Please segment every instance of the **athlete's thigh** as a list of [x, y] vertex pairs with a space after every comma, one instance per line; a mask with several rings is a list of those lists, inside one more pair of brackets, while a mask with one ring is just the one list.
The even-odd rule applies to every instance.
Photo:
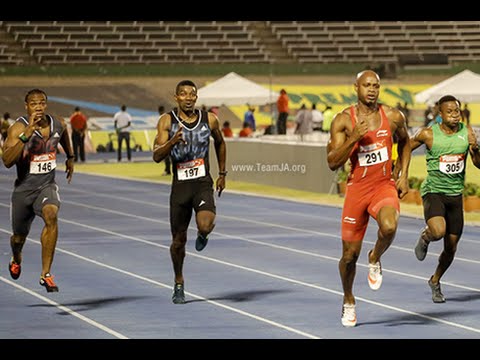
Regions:
[[463, 231], [464, 223], [463, 201], [463, 197], [461, 194], [456, 196], [448, 196], [447, 202], [446, 221], [446, 233], [449, 234], [456, 235], [460, 237]]
[[208, 211], [216, 213], [216, 207], [215, 203], [213, 186], [211, 182], [205, 182], [201, 181], [196, 186], [196, 190], [193, 196], [193, 206], [196, 213], [200, 211]]
[[400, 205], [398, 196], [398, 192], [393, 181], [381, 184], [375, 188], [374, 192], [372, 195], [368, 209], [369, 214], [374, 218], [377, 219], [378, 212], [385, 206], [390, 206], [394, 208], [399, 212], [400, 208]]
[[446, 211], [445, 198], [442, 194], [432, 193], [426, 193], [422, 198], [423, 205], [424, 211], [424, 218], [426, 222], [431, 218], [436, 217], [441, 217], [446, 218]]
[[173, 184], [170, 196], [170, 221], [171, 231], [173, 235], [178, 233], [187, 231], [193, 212], [193, 207], [192, 202], [194, 193], [194, 189], [192, 185], [188, 183], [177, 183]]
[[369, 202], [369, 198], [361, 188], [357, 186], [349, 186], [347, 190], [345, 197], [342, 213], [341, 226], [342, 239], [345, 241], [360, 241], [363, 239], [369, 220], [369, 215], [367, 210]]
[[36, 194], [32, 193], [22, 192], [16, 192], [14, 191], [11, 198], [11, 210], [12, 230], [15, 235], [28, 235], [33, 221], [35, 217], [33, 206], [33, 202], [35, 199]]
[[40, 190], [36, 199], [33, 204], [34, 211], [37, 216], [42, 216], [42, 210], [45, 205], [49, 204], [57, 206], [59, 209], [60, 205], [60, 201], [59, 188], [57, 184], [53, 183], [46, 186]]

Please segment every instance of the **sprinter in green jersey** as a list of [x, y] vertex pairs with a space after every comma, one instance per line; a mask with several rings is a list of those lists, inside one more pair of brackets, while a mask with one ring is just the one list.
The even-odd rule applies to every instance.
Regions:
[[445, 95], [439, 101], [439, 110], [443, 121], [427, 127], [420, 128], [410, 140], [412, 151], [425, 143], [426, 148], [427, 176], [421, 187], [426, 226], [422, 231], [415, 248], [415, 254], [418, 260], [422, 261], [425, 259], [430, 242], [444, 239], [444, 247], [434, 274], [430, 278], [428, 282], [432, 292], [432, 299], [434, 303], [442, 303], [446, 301], [441, 291], [440, 280], [453, 261], [458, 243], [462, 233], [464, 224], [463, 211], [463, 194], [465, 179], [466, 158], [470, 155], [475, 166], [480, 169], [480, 157], [479, 148], [474, 130], [468, 125], [462, 122], [461, 106], [460, 101], [453, 96]]

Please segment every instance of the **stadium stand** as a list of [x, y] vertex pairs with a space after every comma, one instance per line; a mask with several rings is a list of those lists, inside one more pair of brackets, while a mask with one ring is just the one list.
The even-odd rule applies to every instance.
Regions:
[[185, 63], [189, 64], [214, 63], [288, 63], [299, 64], [318, 63], [375, 64], [407, 66], [447, 66], [462, 62], [476, 62], [480, 60], [480, 21], [260, 21], [158, 21], [154, 22], [142, 21], [0, 21], [0, 64], [11, 65], [31, 64], [46, 65], [77, 64], [170, 64]]

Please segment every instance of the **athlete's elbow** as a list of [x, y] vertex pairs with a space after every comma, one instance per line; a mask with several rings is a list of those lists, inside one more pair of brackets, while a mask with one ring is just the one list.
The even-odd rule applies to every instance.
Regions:
[[332, 171], [336, 171], [340, 166], [336, 165], [338, 164], [333, 164], [329, 163], [328, 165], [330, 170]]
[[14, 162], [9, 161], [3, 158], [2, 158], [4, 165], [7, 168], [11, 168], [14, 164]]

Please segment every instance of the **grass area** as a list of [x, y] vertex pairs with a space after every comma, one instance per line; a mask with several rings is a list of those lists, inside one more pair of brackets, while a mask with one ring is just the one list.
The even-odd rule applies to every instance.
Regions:
[[[164, 169], [163, 163], [157, 164], [153, 162], [146, 162], [118, 163], [80, 164], [76, 165], [75, 172], [101, 175], [122, 178], [142, 180], [169, 184], [171, 181], [171, 176], [162, 176]], [[293, 200], [298, 201], [335, 206], [339, 207], [343, 205], [343, 198], [335, 194], [331, 194], [317, 193], [265, 185], [261, 185], [243, 182], [231, 181], [227, 179], [227, 187], [225, 191], [232, 191]], [[425, 156], [414, 156], [412, 158], [409, 175], [424, 178], [426, 175]], [[402, 203], [401, 206], [402, 214], [418, 217], [423, 217], [423, 207], [418, 205]], [[465, 221], [471, 224], [480, 224], [480, 213], [465, 212]], [[476, 174], [479, 170], [469, 163], [467, 167], [467, 173]], [[471, 175], [471, 181], [480, 184], [480, 177]]]

